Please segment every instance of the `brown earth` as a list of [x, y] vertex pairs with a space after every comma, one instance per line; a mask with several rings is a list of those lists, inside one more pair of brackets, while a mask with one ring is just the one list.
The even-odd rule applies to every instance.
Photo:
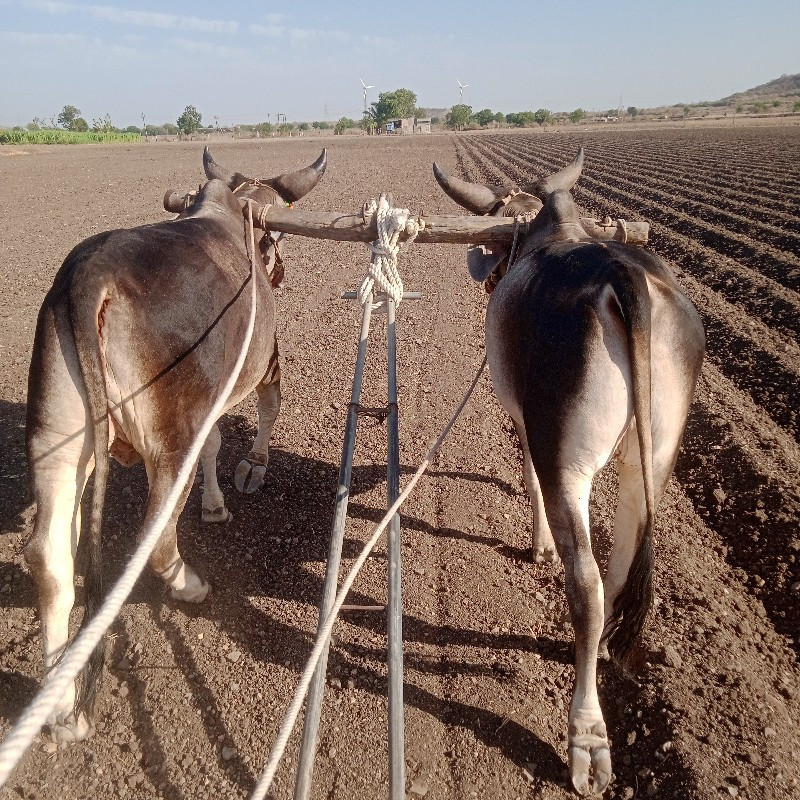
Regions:
[[[583, 143], [588, 159], [575, 196], [587, 212], [652, 222], [652, 248], [671, 262], [708, 327], [708, 355], [676, 472], [660, 510], [656, 546], [656, 605], [647, 626], [641, 670], [631, 677], [603, 664], [600, 691], [613, 745], [615, 779], [608, 797], [785, 798], [800, 795], [800, 532], [800, 458], [797, 386], [800, 369], [800, 136], [797, 128], [738, 128], [329, 139], [329, 172], [303, 208], [351, 211], [384, 188], [393, 191], [397, 204], [432, 213], [456, 213], [456, 206], [437, 189], [429, 166], [434, 159], [460, 177], [515, 182], [529, 179], [566, 163]], [[253, 788], [312, 644], [357, 340], [358, 307], [338, 298], [341, 290], [357, 286], [368, 262], [364, 246], [295, 238], [288, 246], [287, 278], [278, 298], [284, 393], [267, 485], [253, 497], [236, 494], [231, 473], [255, 433], [255, 403], [250, 400], [222, 422], [221, 482], [235, 519], [226, 527], [202, 526], [195, 490], [179, 525], [183, 552], [210, 580], [215, 590], [201, 607], [189, 608], [167, 599], [159, 579], [145, 575], [114, 626], [93, 739], [56, 752], [43, 734], [24, 757], [0, 798], [243, 797]], [[565, 731], [573, 667], [561, 568], [529, 561], [530, 516], [514, 434], [485, 377], [434, 468], [404, 507], [407, 768], [410, 797], [441, 798], [567, 798]], [[61, 261], [74, 244], [96, 231], [166, 219], [160, 204], [165, 188], [194, 186], [201, 178], [201, 142], [129, 146], [41, 147], [2, 160], [0, 251], [0, 531], [0, 732], [6, 731], [35, 693], [42, 666], [33, 588], [20, 551], [30, 531], [23, 442], [26, 376], [37, 309]], [[426, 295], [399, 308], [401, 462], [405, 481], [449, 416], [481, 359], [485, 294], [467, 277], [463, 246], [410, 246], [400, 262], [406, 286]], [[334, 632], [314, 792], [315, 799], [387, 797], [385, 621], [381, 612], [346, 612]], [[360, 426], [344, 558], [352, 559], [385, 506], [385, 430], [368, 418]], [[104, 537], [109, 570], [117, 575], [132, 548], [147, 492], [143, 470], [114, 465]], [[320, 140], [220, 143], [213, 152], [220, 163], [265, 177], [312, 162]], [[604, 561], [615, 500], [614, 471], [607, 470], [597, 479], [591, 513], [599, 560]], [[348, 602], [372, 605], [385, 603], [385, 550], [381, 544], [358, 579]], [[385, 403], [383, 321], [374, 324], [364, 403]], [[279, 773], [273, 797], [290, 798], [299, 740], [294, 735]]]

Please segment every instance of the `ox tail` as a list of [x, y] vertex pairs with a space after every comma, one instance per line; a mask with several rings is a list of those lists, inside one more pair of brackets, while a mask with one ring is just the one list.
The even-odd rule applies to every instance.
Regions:
[[[85, 274], [79, 279], [81, 270], [78, 266], [69, 291], [69, 307], [71, 323], [80, 367], [88, 400], [89, 417], [91, 421], [95, 464], [89, 528], [85, 536], [86, 568], [84, 583], [85, 607], [82, 628], [96, 615], [103, 598], [103, 573], [101, 533], [104, 503], [109, 471], [109, 428], [108, 405], [101, 351], [101, 340], [105, 308], [107, 301], [105, 290]], [[83, 711], [91, 717], [99, 683], [102, 676], [105, 653], [105, 638], [94, 650], [84, 670], [78, 691], [75, 708], [76, 715]]]
[[612, 657], [619, 663], [625, 664], [642, 630], [652, 601], [653, 591], [653, 533], [655, 510], [653, 463], [651, 389], [651, 308], [645, 272], [636, 266], [617, 262], [617, 268], [611, 282], [622, 311], [631, 363], [633, 406], [638, 437], [645, 501], [645, 517], [638, 531], [635, 551], [625, 583], [616, 599], [603, 636]]

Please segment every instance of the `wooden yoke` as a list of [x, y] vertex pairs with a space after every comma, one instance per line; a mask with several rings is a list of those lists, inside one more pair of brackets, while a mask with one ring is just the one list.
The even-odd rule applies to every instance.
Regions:
[[[313, 238], [340, 241], [371, 242], [378, 238], [377, 223], [374, 216], [366, 221], [362, 213], [344, 214], [333, 212], [304, 211], [275, 205], [264, 210], [260, 204], [253, 202], [254, 223], [262, 229]], [[417, 218], [424, 223], [415, 240], [419, 243], [480, 244], [504, 243], [509, 245], [514, 238], [515, 218], [472, 216], [421, 215]], [[608, 217], [603, 220], [592, 218], [582, 218], [581, 222], [588, 236], [601, 241], [622, 241], [641, 246], [648, 244], [649, 224], [645, 222], [612, 220]], [[191, 205], [195, 193], [183, 194], [169, 189], [164, 198], [165, 209], [179, 214]], [[402, 233], [399, 240], [404, 241], [408, 234]]]
[[[372, 242], [378, 238], [377, 223], [373, 217], [366, 221], [361, 214], [343, 214], [328, 212], [305, 211], [276, 206], [271, 206], [263, 216], [258, 204], [254, 204], [254, 218], [259, 217], [259, 226], [272, 231], [301, 235], [306, 237], [346, 241]], [[487, 244], [496, 243], [510, 243], [514, 236], [515, 222], [514, 218], [504, 218], [473, 216], [449, 216], [420, 214], [418, 218], [424, 225], [416, 236], [415, 243]], [[582, 218], [582, 224], [588, 235], [595, 239], [606, 241], [616, 240], [638, 245], [647, 245], [650, 224], [635, 221], [618, 224], [616, 220], [604, 219]], [[407, 238], [406, 234], [401, 234], [401, 241]]]

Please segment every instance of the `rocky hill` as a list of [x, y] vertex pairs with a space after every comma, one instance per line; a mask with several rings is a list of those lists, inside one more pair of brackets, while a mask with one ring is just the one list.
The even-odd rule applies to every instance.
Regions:
[[742, 103], [778, 99], [800, 99], [800, 73], [789, 75], [785, 74], [778, 78], [748, 90], [734, 94], [724, 98], [720, 101], [730, 105]]

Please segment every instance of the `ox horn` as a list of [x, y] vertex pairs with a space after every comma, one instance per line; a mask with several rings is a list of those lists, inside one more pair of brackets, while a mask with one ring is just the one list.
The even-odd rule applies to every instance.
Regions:
[[315, 162], [306, 168], [261, 181], [275, 189], [283, 199], [289, 202], [295, 202], [310, 192], [316, 185], [324, 173], [327, 165], [327, 149], [323, 148], [322, 152]]
[[549, 195], [558, 190], [570, 191], [580, 176], [584, 160], [584, 149], [581, 147], [575, 160], [569, 165], [561, 170], [522, 187], [522, 191], [534, 195], [544, 201]]
[[508, 196], [510, 189], [498, 186], [491, 187], [476, 183], [472, 183], [448, 176], [434, 161], [433, 168], [434, 176], [445, 193], [461, 206], [478, 215], [485, 215], [492, 211], [498, 203]]
[[232, 191], [243, 183], [247, 182], [247, 177], [238, 172], [234, 173], [216, 163], [211, 155], [208, 147], [206, 146], [203, 153], [203, 163], [205, 174], [209, 180], [216, 179], [222, 180]]

